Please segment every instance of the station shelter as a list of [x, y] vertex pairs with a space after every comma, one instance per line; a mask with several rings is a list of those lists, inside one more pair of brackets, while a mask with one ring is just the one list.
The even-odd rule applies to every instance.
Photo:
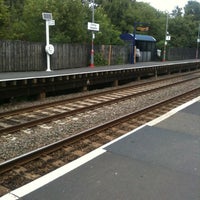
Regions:
[[[146, 62], [156, 60], [156, 40], [154, 37], [147, 35], [135, 34], [135, 42], [134, 39], [134, 34], [126, 33], [120, 35], [120, 38], [128, 43], [130, 47], [130, 53], [129, 55], [130, 59], [130, 63], [135, 63], [134, 60], [135, 58], [137, 61], [138, 62]], [[135, 44], [135, 47], [132, 46]], [[136, 53], [137, 51], [137, 55]]]

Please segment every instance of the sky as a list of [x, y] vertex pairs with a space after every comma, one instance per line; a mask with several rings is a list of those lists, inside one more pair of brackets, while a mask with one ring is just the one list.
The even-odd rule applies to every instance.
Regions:
[[[188, 0], [136, 0], [139, 2], [143, 2], [148, 3], [153, 7], [159, 10], [164, 12], [167, 11], [165, 12], [170, 12], [177, 6], [181, 7], [179, 8], [185, 8], [183, 7], [187, 4]], [[196, 1], [200, 3], [200, 0], [196, 0]]]

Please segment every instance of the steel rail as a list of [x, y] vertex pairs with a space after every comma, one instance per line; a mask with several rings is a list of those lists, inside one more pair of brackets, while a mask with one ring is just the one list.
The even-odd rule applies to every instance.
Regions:
[[16, 166], [19, 166], [30, 161], [32, 161], [38, 158], [42, 155], [46, 155], [54, 151], [62, 148], [62, 146], [67, 146], [78, 141], [79, 141], [92, 135], [96, 135], [99, 132], [104, 131], [109, 128], [120, 124], [135, 117], [151, 111], [169, 103], [174, 102], [189, 95], [200, 92], [200, 87], [198, 87], [190, 91], [176, 96], [163, 101], [161, 101], [150, 106], [148, 106], [140, 110], [118, 118], [119, 119], [112, 120], [102, 125], [97, 126], [88, 130], [84, 131], [74, 135], [67, 138], [54, 143], [43, 147], [25, 154], [15, 158], [7, 161], [0, 164], [0, 174], [4, 174], [3, 173], [12, 169]]
[[72, 102], [77, 101], [79, 101], [83, 99], [90, 98], [96, 96], [103, 95], [111, 93], [114, 93], [123, 90], [127, 90], [134, 87], [137, 88], [145, 86], [151, 84], [159, 83], [160, 82], [167, 81], [171, 79], [175, 79], [199, 73], [199, 71], [195, 71], [185, 74], [177, 75], [173, 77], [169, 77], [162, 79], [151, 81], [153, 80], [143, 83], [139, 83], [132, 86], [127, 86], [120, 88], [112, 88], [112, 91], [107, 91], [101, 92], [94, 94], [90, 94], [79, 97], [71, 98], [57, 101], [53, 102], [46, 103], [44, 104], [31, 106], [14, 110], [4, 112], [0, 113], [0, 118], [2, 118], [6, 116], [16, 115], [20, 113], [30, 112], [36, 109], [42, 109], [58, 105]]
[[88, 110], [93, 110], [97, 108], [115, 103], [129, 99], [134, 97], [139, 96], [152, 92], [174, 86], [180, 84], [188, 82], [200, 78], [198, 77], [194, 77], [186, 80], [182, 80], [178, 82], [162, 86], [158, 88], [158, 87], [151, 89], [150, 89], [136, 93], [114, 99], [107, 101], [102, 102], [84, 107], [73, 110], [55, 114], [53, 115], [43, 117], [45, 118], [40, 118], [29, 121], [22, 124], [18, 124], [13, 126], [2, 128], [0, 130], [0, 134], [11, 133], [17, 132], [18, 131], [24, 128], [28, 128], [41, 124], [48, 123], [54, 120], [56, 120], [69, 116], [82, 112], [84, 112]]

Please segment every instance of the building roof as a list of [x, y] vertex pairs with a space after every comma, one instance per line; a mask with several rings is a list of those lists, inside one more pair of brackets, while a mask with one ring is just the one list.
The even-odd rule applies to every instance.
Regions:
[[[156, 39], [154, 37], [147, 35], [136, 34], [135, 36], [135, 40], [138, 41], [143, 41], [156, 42]], [[122, 40], [131, 41], [132, 41], [134, 36], [132, 35], [134, 34], [126, 33], [125, 34], [121, 34], [120, 37]]]

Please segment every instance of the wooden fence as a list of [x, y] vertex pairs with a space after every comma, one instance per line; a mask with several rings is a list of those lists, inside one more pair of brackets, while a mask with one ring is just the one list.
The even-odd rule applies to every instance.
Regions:
[[168, 48], [167, 55], [167, 59], [172, 61], [175, 60], [180, 60], [191, 59], [195, 59], [196, 57], [196, 48], [187, 48], [181, 47], [177, 47], [175, 48]]
[[[37, 43], [21, 41], [14, 41], [2, 40], [0, 43], [0, 72], [8, 72], [31, 71], [46, 71], [46, 62], [45, 43]], [[51, 70], [67, 69], [72, 68], [85, 67], [89, 66], [90, 62], [90, 54], [91, 46], [87, 45], [75, 44], [54, 44], [55, 49], [55, 53], [51, 57]], [[95, 45], [95, 65], [108, 65], [125, 64], [129, 63], [130, 46], [102, 45]], [[196, 50], [195, 48], [170, 48], [167, 52], [167, 60], [194, 59]]]
[[40, 43], [34, 43], [19, 41], [0, 41], [0, 71], [3, 72], [27, 71], [39, 70], [44, 69], [45, 64], [44, 59], [45, 52], [43, 51], [44, 45]]
[[[5, 40], [0, 42], [0, 72], [7, 72], [30, 71], [42, 71], [46, 70], [46, 62], [45, 43], [37, 43], [21, 41], [9, 41]], [[86, 45], [76, 44], [54, 44], [55, 52], [51, 57], [51, 69], [54, 70], [84, 67], [88, 66], [90, 62], [90, 46]], [[108, 45], [103, 45], [99, 46], [95, 46], [95, 54], [100, 55], [104, 59], [106, 64], [110, 65], [111, 64], [119, 64], [128, 62], [126, 50], [126, 47], [122, 46]]]

